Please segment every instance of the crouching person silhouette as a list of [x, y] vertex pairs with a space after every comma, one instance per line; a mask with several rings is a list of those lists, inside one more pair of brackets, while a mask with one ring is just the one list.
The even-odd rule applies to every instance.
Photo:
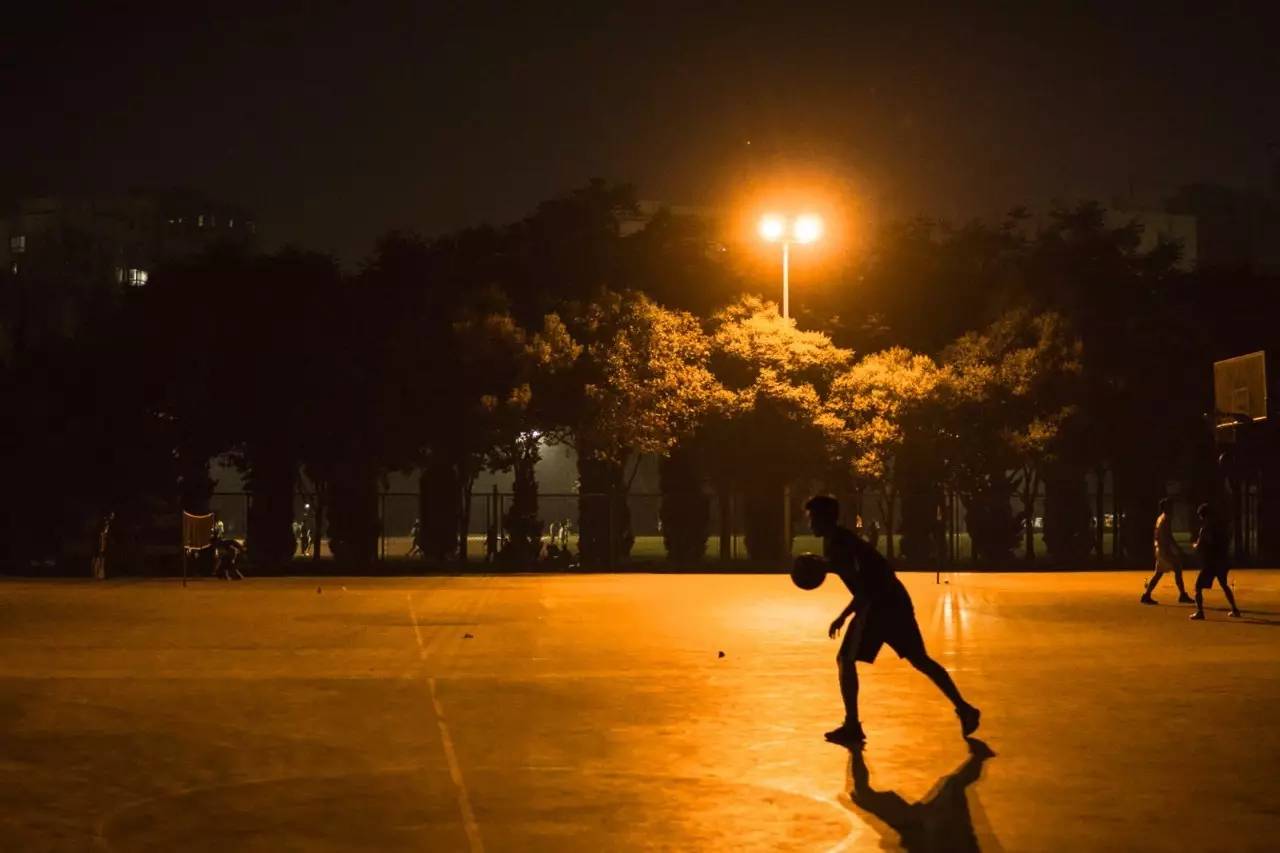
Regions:
[[813, 533], [822, 538], [828, 572], [839, 576], [852, 595], [852, 600], [829, 626], [829, 636], [835, 639], [852, 615], [837, 656], [839, 684], [845, 711], [843, 724], [825, 735], [829, 741], [845, 745], [860, 743], [865, 739], [858, 712], [858, 662], [873, 663], [881, 647], [886, 644], [934, 683], [953, 705], [965, 737], [971, 734], [979, 727], [980, 710], [965, 701], [948, 672], [927, 654], [909, 594], [882, 555], [850, 530], [838, 524], [839, 504], [834, 497], [822, 495], [810, 498], [805, 506]]

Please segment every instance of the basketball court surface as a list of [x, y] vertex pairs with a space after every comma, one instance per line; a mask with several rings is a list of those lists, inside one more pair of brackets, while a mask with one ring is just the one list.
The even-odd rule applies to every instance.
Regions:
[[929, 649], [984, 714], [978, 741], [967, 744], [949, 707], [928, 682], [888, 651], [862, 674], [862, 716], [870, 741], [859, 756], [822, 741], [841, 714], [827, 624], [846, 601], [834, 579], [813, 593], [796, 591], [785, 576], [619, 575], [214, 581], [0, 582], [0, 846], [14, 850], [212, 851], [481, 850], [1270, 850], [1280, 838], [1280, 572], [1233, 572], [1245, 620], [1227, 620], [1220, 592], [1208, 592], [1209, 622], [1191, 623], [1168, 578], [1156, 592], [1161, 607], [1140, 607], [1141, 573], [1003, 575], [905, 575]]

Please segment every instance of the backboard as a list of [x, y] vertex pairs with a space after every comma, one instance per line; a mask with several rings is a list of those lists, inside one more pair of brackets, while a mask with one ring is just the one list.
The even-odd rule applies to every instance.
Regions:
[[1234, 442], [1237, 425], [1267, 420], [1268, 415], [1268, 401], [1265, 351], [1260, 351], [1214, 362], [1214, 422], [1219, 441]]

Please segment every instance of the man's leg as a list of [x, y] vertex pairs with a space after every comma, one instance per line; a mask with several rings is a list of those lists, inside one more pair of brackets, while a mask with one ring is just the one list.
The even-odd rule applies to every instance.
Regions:
[[[1155, 569], [1154, 573], [1147, 583], [1143, 594], [1139, 601], [1143, 603], [1155, 603], [1151, 596], [1155, 588], [1163, 574], [1163, 570], [1157, 565]], [[1180, 590], [1182, 587], [1181, 580], [1179, 575], [1178, 583]]]
[[962, 732], [966, 737], [971, 734], [979, 727], [980, 711], [964, 700], [949, 673], [937, 662], [923, 651], [907, 659], [911, 665], [930, 679], [952, 703], [962, 726]]
[[851, 657], [847, 658], [843, 655], [837, 660], [840, 692], [845, 711], [844, 726], [855, 726], [859, 724], [858, 707], [858, 691], [859, 687], [855, 660]]
[[949, 673], [938, 663], [925, 653], [908, 659], [911, 665], [931, 680], [952, 703], [956, 710], [970, 707], [964, 700]]
[[865, 740], [858, 716], [858, 678], [856, 668], [857, 659], [865, 631], [866, 623], [865, 616], [854, 616], [853, 621], [848, 625], [836, 657], [840, 692], [845, 711], [845, 718], [841, 725], [825, 735], [829, 741], [847, 746], [859, 744]]
[[1179, 592], [1179, 603], [1188, 603], [1191, 599], [1186, 590], [1183, 575], [1183, 570], [1180, 564], [1173, 569], [1174, 578], [1176, 586]]
[[1203, 608], [1203, 589], [1198, 582], [1196, 586], [1194, 599], [1195, 603], [1195, 611], [1190, 618], [1194, 620], [1201, 620], [1205, 619]]
[[1241, 616], [1240, 611], [1236, 603], [1233, 592], [1224, 573], [1219, 579], [1221, 588], [1230, 606], [1230, 612], [1232, 616]]

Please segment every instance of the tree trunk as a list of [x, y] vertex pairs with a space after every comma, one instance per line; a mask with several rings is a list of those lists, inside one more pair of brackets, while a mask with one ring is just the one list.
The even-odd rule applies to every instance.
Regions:
[[425, 559], [438, 562], [447, 561], [456, 555], [458, 544], [459, 517], [461, 513], [459, 471], [453, 461], [434, 456], [427, 460], [419, 479], [420, 534], [423, 545], [423, 555]]
[[511, 565], [529, 567], [536, 563], [541, 552], [543, 524], [538, 517], [538, 486], [536, 478], [536, 465], [540, 458], [540, 449], [537, 439], [527, 435], [519, 438], [511, 451], [513, 462], [513, 491], [511, 504], [503, 520], [503, 524], [508, 534], [508, 541], [501, 553], [502, 560]]
[[263, 449], [254, 451], [250, 458], [249, 489], [252, 496], [248, 516], [247, 532], [249, 555], [256, 565], [280, 566], [291, 559], [296, 548], [296, 541], [293, 534], [293, 495], [296, 473], [295, 464], [282, 454]]
[[785, 559], [784, 544], [783, 514], [780, 510], [783, 500], [783, 485], [777, 482], [758, 482], [747, 487], [743, 494], [745, 541], [748, 554], [752, 560], [775, 563], [780, 563]]
[[597, 568], [612, 567], [618, 559], [628, 554], [634, 539], [631, 533], [628, 507], [626, 502], [623, 465], [612, 461], [595, 458], [583, 450], [579, 456], [578, 463], [580, 487], [579, 500], [579, 552], [584, 565]]
[[372, 460], [355, 460], [336, 465], [330, 512], [330, 549], [334, 557], [356, 567], [368, 567], [377, 561], [380, 534], [378, 472]]
[[665, 549], [670, 560], [683, 563], [701, 563], [706, 554], [710, 515], [708, 499], [702, 490], [702, 484], [693, 455], [686, 449], [678, 446], [659, 461], [661, 492], [660, 518]]
[[721, 483], [717, 490], [719, 509], [719, 523], [720, 533], [719, 552], [720, 560], [726, 562], [732, 559], [732, 537], [733, 533], [731, 493], [729, 485]]
[[1044, 536], [1047, 552], [1055, 561], [1067, 565], [1074, 565], [1087, 558], [1095, 548], [1095, 532], [1090, 523], [1095, 510], [1090, 507], [1086, 470], [1068, 464], [1058, 463], [1049, 465], [1042, 479], [1046, 498]]

